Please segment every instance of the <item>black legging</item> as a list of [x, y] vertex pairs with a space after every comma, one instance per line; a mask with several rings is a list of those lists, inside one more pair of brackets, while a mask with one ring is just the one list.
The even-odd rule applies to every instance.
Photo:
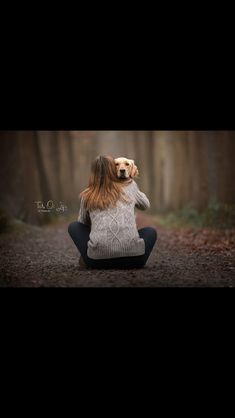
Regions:
[[87, 255], [88, 244], [90, 232], [91, 231], [90, 227], [77, 221], [71, 223], [68, 228], [68, 231], [71, 237], [79, 251], [87, 267], [98, 269], [123, 269], [142, 268], [146, 263], [149, 257], [157, 239], [157, 232], [154, 228], [150, 227], [146, 227], [138, 231], [140, 238], [143, 238], [145, 242], [145, 255], [124, 257], [109, 259], [101, 259], [97, 260], [89, 258]]

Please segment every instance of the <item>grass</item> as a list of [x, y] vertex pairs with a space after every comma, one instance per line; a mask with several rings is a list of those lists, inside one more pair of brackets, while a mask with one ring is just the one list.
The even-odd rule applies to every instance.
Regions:
[[178, 227], [182, 227], [187, 226], [194, 228], [202, 228], [204, 227], [216, 229], [228, 229], [235, 228], [235, 205], [230, 205], [218, 203], [211, 203], [208, 208], [203, 211], [199, 211], [194, 208], [190, 205], [188, 205], [181, 209], [176, 211], [163, 214], [156, 214], [154, 217], [157, 223], [161, 225], [166, 228]]
[[20, 220], [9, 216], [6, 212], [6, 211], [1, 208], [0, 209], [0, 234], [12, 232], [19, 231], [28, 227], [28, 224]]
[[[217, 229], [223, 229], [225, 230], [235, 228], [235, 205], [231, 205], [216, 203], [211, 203], [205, 211], [198, 211], [190, 205], [188, 205], [181, 209], [173, 212], [169, 212], [165, 214], [159, 213], [152, 215], [157, 223], [165, 228], [180, 227], [204, 228], [202, 227]], [[11, 232], [18, 231], [27, 228], [29, 224], [17, 219], [9, 217], [9, 216], [4, 210], [0, 208], [0, 233]], [[42, 223], [45, 225], [51, 225], [66, 221], [73, 221], [77, 219], [78, 214], [77, 212], [63, 215], [51, 216], [49, 222]]]
[[[32, 224], [28, 223], [16, 218], [11, 217], [4, 209], [0, 208], [0, 235], [7, 233], [13, 233], [24, 230], [28, 228], [32, 227]], [[38, 225], [33, 226], [43, 227], [60, 225], [61, 223], [68, 222], [68, 223], [77, 220], [78, 212], [63, 214], [56, 215], [52, 213], [49, 216], [41, 218]]]

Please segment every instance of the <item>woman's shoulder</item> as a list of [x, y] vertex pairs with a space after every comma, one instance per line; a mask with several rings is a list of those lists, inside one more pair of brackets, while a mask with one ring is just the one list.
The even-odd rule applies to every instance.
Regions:
[[130, 186], [136, 184], [136, 183], [133, 179], [129, 179], [124, 181], [123, 182], [123, 186], [127, 186], [125, 187]]
[[137, 184], [132, 178], [130, 181], [126, 182], [123, 184], [123, 188], [126, 193], [132, 195], [130, 194], [135, 194], [138, 188]]
[[132, 179], [129, 179], [131, 180], [125, 182], [123, 185], [123, 187], [127, 188], [132, 189], [137, 187], [137, 183]]

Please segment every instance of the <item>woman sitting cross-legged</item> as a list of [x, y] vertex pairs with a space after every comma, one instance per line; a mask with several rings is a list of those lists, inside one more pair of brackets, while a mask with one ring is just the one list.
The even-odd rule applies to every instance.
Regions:
[[148, 209], [150, 205], [149, 201], [145, 194], [140, 191], [135, 181], [131, 178], [126, 181], [121, 180], [117, 176], [115, 161], [111, 156], [98, 156], [92, 165], [92, 170], [89, 183], [89, 187], [81, 193], [81, 203], [78, 221], [70, 224], [68, 228], [68, 232], [79, 251], [84, 262], [87, 267], [98, 269], [127, 269], [140, 268], [144, 267], [149, 257], [157, 239], [157, 233], [154, 228], [148, 227], [138, 230], [135, 217], [135, 207], [142, 210]]

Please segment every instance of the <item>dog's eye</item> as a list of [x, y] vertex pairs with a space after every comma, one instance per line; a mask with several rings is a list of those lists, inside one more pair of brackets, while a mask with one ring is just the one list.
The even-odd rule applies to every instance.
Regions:
[[126, 162], [126, 166], [129, 166], [130, 164]]
[[116, 163], [116, 166], [120, 165], [118, 164], [120, 163]]

